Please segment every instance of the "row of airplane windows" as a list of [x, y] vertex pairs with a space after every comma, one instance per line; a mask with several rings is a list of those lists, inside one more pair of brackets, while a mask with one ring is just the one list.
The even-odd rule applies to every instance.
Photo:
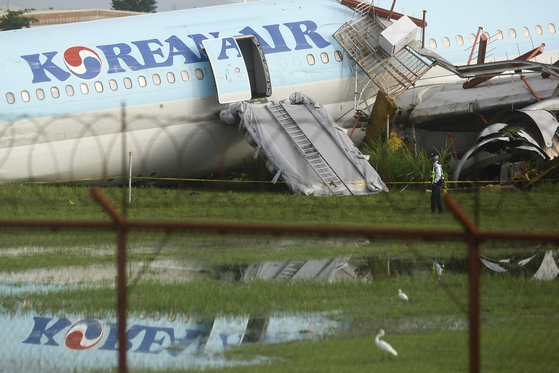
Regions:
[[[99, 93], [104, 92], [104, 87], [102, 81], [95, 81], [93, 84], [95, 90]], [[58, 87], [54, 86], [50, 88], [51, 96], [56, 99], [60, 97], [60, 91]], [[87, 95], [89, 92], [89, 87], [87, 83], [80, 83], [79, 89], [83, 95]], [[73, 85], [65, 85], [65, 91], [68, 97], [72, 97], [75, 93]], [[21, 99], [25, 102], [29, 102], [31, 99], [31, 94], [25, 90], [21, 92]], [[46, 95], [43, 89], [40, 88], [36, 90], [36, 97], [40, 100], [45, 100]], [[159, 74], [152, 74], [152, 82], [157, 86], [161, 84], [162, 80]], [[126, 89], [132, 88], [133, 84], [131, 78], [125, 77], [123, 80], [123, 84]], [[11, 92], [6, 93], [6, 99], [9, 104], [13, 104], [16, 100], [15, 95]], [[174, 72], [168, 72], [166, 75], [167, 81], [172, 84], [175, 83], [176, 79]], [[137, 77], [139, 86], [143, 87], [147, 86], [147, 78], [141, 75]], [[112, 79], [109, 82], [109, 86], [112, 91], [116, 91], [118, 88], [118, 84], [116, 80]], [[201, 81], [204, 77], [204, 72], [200, 69], [195, 69], [195, 77]], [[186, 82], [190, 80], [190, 74], [184, 70], [180, 72], [182, 80]]]
[[[442, 38], [442, 42], [443, 46], [447, 48], [451, 46], [451, 39], [446, 36]], [[512, 28], [508, 30], [508, 34], [511, 39], [516, 39], [518, 36], [517, 31]], [[457, 35], [455, 38], [457, 46], [461, 46], [464, 45], [464, 39], [461, 35]], [[544, 31], [543, 27], [539, 25], [535, 25], [535, 33], [539, 36], [543, 35]], [[495, 34], [496, 39], [500, 41], [504, 39], [504, 32], [498, 29]], [[436, 39], [429, 39], [429, 45], [431, 49], [437, 49], [438, 45]], [[522, 27], [521, 33], [525, 37], [530, 37], [530, 29], [527, 27]], [[552, 34], [556, 34], [556, 26], [551, 22], [548, 26], [548, 31]], [[472, 33], [468, 35], [471, 45], [475, 42], [476, 35]], [[491, 36], [488, 32], [484, 32], [484, 34], [490, 41]]]
[[[95, 90], [99, 93], [104, 92], [104, 87], [102, 81], [95, 81], [93, 84]], [[21, 91], [21, 98], [23, 102], [29, 102], [31, 99], [31, 95], [28, 90]], [[78, 88], [82, 94], [87, 95], [90, 91], [87, 83], [81, 83]], [[138, 83], [141, 88], [147, 86], [148, 82], [146, 76], [139, 75], [138, 78]], [[50, 88], [51, 96], [56, 99], [60, 97], [60, 91], [58, 87], [54, 86]], [[174, 72], [166, 72], [167, 81], [171, 84], [176, 83], [176, 78]], [[35, 93], [38, 100], [44, 100], [46, 96], [45, 92], [42, 88], [38, 88]], [[6, 95], [6, 99], [9, 104], [14, 104], [16, 100], [15, 94], [9, 91]], [[72, 85], [65, 85], [66, 96], [71, 97], [76, 93]], [[126, 89], [131, 89], [133, 85], [131, 78], [125, 77], [123, 80], [123, 84]], [[180, 73], [181, 79], [185, 82], [190, 81], [190, 74], [183, 69]], [[162, 80], [159, 74], [153, 74], [152, 77], [153, 84], [157, 86], [161, 84]], [[118, 90], [118, 82], [112, 78], [109, 82], [109, 86], [112, 91]], [[195, 70], [195, 75], [198, 80], [204, 79], [204, 72], [199, 68]], [[308, 64], [312, 66], [315, 64], [315, 55], [309, 54], [306, 59]], [[323, 52], [320, 56], [321, 61], [325, 64], [329, 62], [329, 57], [327, 53]], [[343, 56], [341, 51], [335, 51], [334, 54], [336, 61], [342, 61]]]

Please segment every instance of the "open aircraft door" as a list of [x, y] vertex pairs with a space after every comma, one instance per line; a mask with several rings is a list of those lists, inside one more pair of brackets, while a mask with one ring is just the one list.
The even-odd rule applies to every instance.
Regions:
[[271, 84], [266, 61], [262, 49], [255, 36], [250, 35], [238, 37], [226, 37], [215, 39], [207, 39], [202, 41], [206, 53], [210, 62], [216, 84], [218, 100], [220, 104], [242, 101], [256, 98], [269, 97], [271, 93]]

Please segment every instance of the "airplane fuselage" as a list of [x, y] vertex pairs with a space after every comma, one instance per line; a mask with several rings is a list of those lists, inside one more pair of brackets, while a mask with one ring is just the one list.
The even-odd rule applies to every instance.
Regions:
[[[295, 91], [303, 91], [329, 108], [335, 120], [343, 121], [353, 116], [353, 77], [342, 49], [331, 36], [353, 14], [337, 3], [312, 0], [298, 3], [265, 1], [98, 21], [5, 32], [0, 34], [5, 50], [0, 61], [4, 92], [2, 106], [0, 179], [4, 181], [47, 180], [73, 180], [110, 177], [121, 174], [130, 151], [133, 155], [135, 176], [170, 177], [182, 176], [203, 177], [240, 161], [249, 154], [249, 148], [237, 130], [220, 122], [215, 114], [226, 106], [218, 102], [212, 69], [203, 48], [202, 40], [230, 36], [254, 35], [260, 43], [268, 66], [272, 90], [269, 100], [283, 100]], [[225, 59], [236, 51], [224, 43], [222, 52]]]
[[[237, 129], [221, 122], [215, 114], [228, 105], [219, 86], [230, 83], [240, 74], [232, 59], [242, 50], [253, 99], [280, 101], [299, 91], [324, 105], [335, 120], [345, 128], [354, 124], [354, 107], [371, 107], [376, 89], [363, 74], [357, 75], [361, 85], [355, 82], [355, 65], [332, 36], [355, 12], [334, 0], [261, 1], [46, 27], [0, 32], [3, 51], [0, 56], [2, 90], [0, 97], [0, 182], [80, 180], [86, 182], [116, 183], [116, 176], [127, 174], [130, 161], [134, 177], [203, 177], [225, 171], [250, 155], [251, 149]], [[434, 0], [420, 1], [399, 0], [395, 9], [421, 19], [421, 10], [427, 10], [426, 46], [455, 64], [467, 62], [479, 25], [491, 36], [489, 59], [513, 58], [545, 42], [544, 54], [539, 57], [542, 62], [556, 62], [559, 48], [552, 11], [541, 12], [541, 6], [554, 8], [552, 2], [519, 8], [519, 1], [496, 1], [479, 7], [475, 4], [452, 5]], [[221, 43], [217, 59], [226, 66], [219, 77], [203, 46], [209, 39]], [[416, 86], [447, 81], [448, 72], [433, 69]], [[361, 94], [357, 103], [355, 92], [367, 87]], [[239, 44], [232, 44], [227, 37], [233, 37]]]

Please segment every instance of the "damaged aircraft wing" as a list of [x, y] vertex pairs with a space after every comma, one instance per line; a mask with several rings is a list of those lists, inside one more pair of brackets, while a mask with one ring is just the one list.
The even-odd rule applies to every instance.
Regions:
[[512, 110], [504, 111], [494, 116], [488, 126], [480, 133], [475, 145], [464, 155], [458, 164], [454, 173], [454, 180], [475, 180], [474, 170], [477, 174], [480, 180], [489, 180], [504, 181], [515, 176], [511, 172], [511, 166], [519, 162], [524, 162], [528, 161], [536, 164], [555, 159], [559, 154], [559, 123], [552, 112], [536, 108], [541, 106], [537, 104], [520, 110]]

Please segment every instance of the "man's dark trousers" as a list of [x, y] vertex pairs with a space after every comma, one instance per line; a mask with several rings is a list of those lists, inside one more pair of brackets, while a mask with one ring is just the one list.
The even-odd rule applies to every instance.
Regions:
[[439, 214], [443, 212], [443, 209], [441, 197], [441, 183], [436, 183], [432, 185], [431, 204], [431, 212], [434, 214], [438, 207]]

